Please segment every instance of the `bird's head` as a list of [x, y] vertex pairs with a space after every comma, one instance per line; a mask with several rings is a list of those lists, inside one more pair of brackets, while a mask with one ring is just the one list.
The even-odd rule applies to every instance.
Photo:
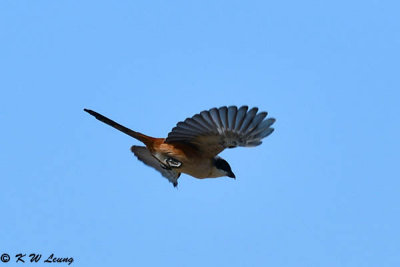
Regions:
[[214, 171], [216, 176], [215, 177], [227, 176], [231, 178], [235, 178], [235, 176], [230, 166], [227, 161], [219, 157], [215, 157], [213, 160], [213, 164], [215, 169]]

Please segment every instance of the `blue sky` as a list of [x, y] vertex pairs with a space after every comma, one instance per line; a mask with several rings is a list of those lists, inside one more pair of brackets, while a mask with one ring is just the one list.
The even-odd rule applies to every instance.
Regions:
[[[73, 266], [378, 266], [400, 266], [399, 152], [400, 148], [399, 68], [400, 56], [399, 5], [397, 1], [73, 1], [5, 1], [0, 2], [0, 59], [1, 118], [0, 158], [2, 191], [0, 198], [2, 209], [0, 254], [39, 253], [74, 258]], [[237, 178], [198, 180], [182, 174], [177, 190], [156, 172], [135, 159], [129, 148], [139, 142], [99, 122], [83, 112], [83, 108], [91, 108], [133, 129], [158, 137], [165, 137], [176, 123], [203, 110], [218, 106], [244, 104], [258, 107], [277, 119], [274, 132], [257, 148], [240, 148], [223, 152], [222, 156], [229, 161]]]

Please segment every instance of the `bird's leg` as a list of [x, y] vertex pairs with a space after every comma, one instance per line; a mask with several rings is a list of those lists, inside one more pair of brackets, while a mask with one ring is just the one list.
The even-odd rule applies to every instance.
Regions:
[[171, 167], [177, 168], [181, 166], [182, 164], [181, 162], [173, 158], [169, 157], [166, 160], [166, 162], [170, 168]]

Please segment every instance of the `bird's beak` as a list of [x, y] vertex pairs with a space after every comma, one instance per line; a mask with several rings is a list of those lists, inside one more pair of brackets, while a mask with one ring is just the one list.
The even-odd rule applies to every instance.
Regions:
[[236, 179], [235, 174], [232, 172], [230, 172], [227, 176], [231, 178], [232, 178]]

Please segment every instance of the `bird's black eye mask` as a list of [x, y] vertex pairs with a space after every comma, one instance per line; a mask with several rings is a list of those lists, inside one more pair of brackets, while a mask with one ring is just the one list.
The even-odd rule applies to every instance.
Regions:
[[214, 158], [214, 164], [216, 168], [221, 170], [225, 171], [227, 176], [233, 178], [235, 178], [235, 174], [232, 171], [230, 166], [227, 161], [224, 160], [224, 159], [217, 157], [219, 158]]
[[214, 164], [217, 169], [220, 169], [225, 171], [229, 173], [232, 172], [231, 168], [227, 161], [221, 158], [215, 158], [214, 160]]

